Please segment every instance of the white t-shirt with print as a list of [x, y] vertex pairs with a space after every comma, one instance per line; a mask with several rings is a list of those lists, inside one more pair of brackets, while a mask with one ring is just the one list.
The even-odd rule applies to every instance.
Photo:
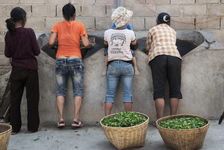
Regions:
[[117, 60], [121, 60], [128, 61], [132, 60], [133, 57], [131, 51], [130, 46], [131, 42], [135, 40], [136, 38], [134, 33], [132, 30], [124, 29], [123, 30], [109, 29], [110, 30], [106, 30], [104, 34], [104, 40], [108, 42], [108, 61]]

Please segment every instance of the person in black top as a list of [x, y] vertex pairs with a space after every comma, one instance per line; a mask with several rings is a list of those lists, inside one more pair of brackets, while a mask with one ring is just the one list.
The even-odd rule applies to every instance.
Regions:
[[12, 131], [14, 135], [19, 132], [21, 128], [22, 123], [21, 118], [20, 106], [24, 89], [26, 87], [26, 92], [28, 115], [27, 117], [28, 121], [28, 132], [34, 132], [38, 131], [40, 119], [39, 118], [38, 106], [39, 102], [39, 90], [38, 71], [37, 73], [38, 65], [37, 60], [35, 57], [40, 54], [40, 50], [36, 40], [35, 32], [30, 28], [24, 28], [26, 21], [26, 13], [21, 7], [17, 7], [11, 10], [10, 18], [6, 20], [6, 24], [8, 31], [5, 37], [5, 56], [11, 59], [12, 71], [10, 77], [11, 87], [10, 89], [11, 93], [10, 97], [11, 101], [10, 116], [10, 123], [12, 126]]

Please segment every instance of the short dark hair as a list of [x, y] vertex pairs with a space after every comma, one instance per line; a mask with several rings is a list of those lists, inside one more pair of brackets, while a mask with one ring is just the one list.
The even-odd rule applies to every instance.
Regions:
[[65, 20], [69, 21], [74, 17], [76, 13], [76, 9], [75, 9], [74, 5], [73, 5], [70, 3], [66, 4], [62, 9], [63, 15], [65, 19]]
[[10, 32], [14, 32], [16, 30], [15, 27], [16, 22], [21, 21], [22, 21], [23, 25], [25, 25], [26, 19], [26, 13], [24, 9], [19, 7], [14, 7], [16, 8], [13, 8], [10, 14], [10, 18], [6, 20], [6, 24], [7, 28]]
[[167, 13], [163, 12], [159, 14], [157, 18], [157, 24], [166, 24], [170, 25], [171, 16]]

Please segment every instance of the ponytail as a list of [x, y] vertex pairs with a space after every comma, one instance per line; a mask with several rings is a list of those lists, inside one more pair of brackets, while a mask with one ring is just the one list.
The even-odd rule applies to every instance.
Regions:
[[26, 19], [26, 13], [24, 9], [19, 7], [15, 7], [17, 8], [13, 8], [10, 14], [10, 17], [12, 17], [8, 19], [4, 22], [6, 22], [6, 26], [10, 33], [11, 32], [15, 32], [16, 30], [16, 26], [15, 28], [16, 22], [17, 22], [21, 21], [23, 26], [25, 25]]
[[6, 23], [6, 25], [7, 29], [11, 32], [15, 32], [16, 28], [15, 30], [15, 23], [12, 18], [10, 18], [5, 21]]

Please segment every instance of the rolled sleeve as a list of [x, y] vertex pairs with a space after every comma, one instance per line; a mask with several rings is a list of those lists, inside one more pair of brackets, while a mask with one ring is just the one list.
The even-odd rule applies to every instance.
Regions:
[[56, 33], [58, 32], [58, 25], [56, 24], [52, 27], [51, 32]]
[[136, 39], [136, 37], [134, 31], [132, 31], [131, 34], [131, 41], [135, 41]]
[[84, 24], [81, 24], [80, 31], [80, 35], [81, 37], [86, 36], [87, 36], [87, 33], [86, 28]]

